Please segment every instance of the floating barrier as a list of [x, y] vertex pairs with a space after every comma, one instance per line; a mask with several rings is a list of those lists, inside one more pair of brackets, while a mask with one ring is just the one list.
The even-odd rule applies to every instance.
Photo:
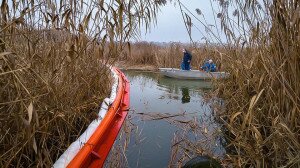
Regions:
[[102, 167], [123, 123], [127, 115], [129, 108], [130, 101], [129, 98], [129, 91], [130, 87], [129, 82], [123, 73], [119, 70], [115, 68], [111, 68], [114, 80], [114, 84], [112, 86], [112, 90], [109, 98], [105, 98], [101, 106], [101, 108], [98, 114], [98, 118], [93, 121], [88, 127], [84, 133], [74, 142], [68, 148], [53, 165], [54, 168], [61, 168], [68, 167], [72, 168], [83, 167]]

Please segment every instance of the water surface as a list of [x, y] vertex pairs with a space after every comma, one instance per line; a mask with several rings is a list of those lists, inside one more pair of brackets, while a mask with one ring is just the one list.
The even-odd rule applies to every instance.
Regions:
[[[128, 140], [125, 154], [126, 156], [126, 167], [153, 167], [157, 168], [164, 167], [174, 164], [174, 156], [181, 157], [183, 154], [174, 149], [176, 141], [182, 141], [182, 137], [190, 140], [196, 142], [207, 140], [210, 135], [218, 128], [218, 124], [214, 120], [211, 114], [211, 108], [209, 103], [204, 98], [205, 93], [209, 92], [212, 86], [210, 81], [182, 80], [165, 77], [155, 72], [125, 71], [125, 74], [130, 81], [130, 109], [127, 120], [131, 124], [130, 131], [130, 140]], [[220, 144], [218, 136], [208, 140], [211, 142], [203, 147], [207, 152], [220, 157], [225, 152]], [[181, 142], [180, 146], [185, 146]], [[175, 150], [178, 154], [174, 155]], [[197, 126], [192, 128], [193, 124]], [[196, 148], [201, 147], [198, 144]]]

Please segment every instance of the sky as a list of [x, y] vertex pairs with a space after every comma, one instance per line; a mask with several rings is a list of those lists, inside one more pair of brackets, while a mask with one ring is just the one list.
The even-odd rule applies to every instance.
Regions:
[[[161, 7], [161, 11], [158, 14], [157, 20], [157, 24], [153, 26], [150, 31], [146, 35], [145, 30], [142, 30], [141, 36], [140, 40], [144, 41], [163, 42], [181, 42], [186, 43], [191, 42], [187, 32], [178, 3], [173, 0], [173, 2]], [[205, 25], [215, 25], [215, 19], [219, 26], [219, 21], [218, 17], [214, 19], [214, 14], [218, 13], [219, 7], [216, 1], [211, 0], [181, 0], [182, 4], [186, 6], [190, 11], [202, 21], [208, 23]], [[194, 41], [201, 42], [205, 42], [203, 37], [208, 35], [205, 30], [205, 26], [204, 26], [190, 14], [187, 10], [183, 8], [184, 12], [188, 13], [192, 20], [193, 25], [192, 28], [192, 36]], [[196, 8], [200, 9], [203, 15], [202, 16], [198, 15], [196, 11]], [[220, 35], [223, 40], [225, 40], [225, 35]], [[217, 33], [216, 28], [214, 33], [218, 34]], [[215, 9], [213, 13], [212, 7]], [[206, 18], [204, 20], [203, 16]]]
[[[140, 41], [159, 42], [178, 42], [187, 43], [191, 42], [188, 34], [183, 20], [181, 11], [177, 0], [166, 0], [169, 2], [160, 8], [157, 17], [157, 24], [152, 24], [151, 32], [147, 32], [142, 27]], [[219, 24], [220, 20], [215, 16], [219, 11], [219, 6], [218, 1], [214, 0], [180, 0], [181, 2], [187, 9], [183, 7], [183, 11], [187, 13], [191, 17], [193, 25], [192, 28], [192, 35], [193, 41], [198, 42], [204, 43], [205, 41], [204, 37], [208, 38], [216, 41], [211, 42], [219, 42], [214, 38], [210, 38], [209, 33], [206, 32], [205, 26], [200, 22], [192, 16], [190, 12], [207, 25], [216, 25], [216, 22], [220, 33], [220, 37], [224, 43], [226, 40], [225, 35], [221, 33]], [[196, 11], [197, 7], [201, 11], [202, 15], [198, 15]], [[209, 27], [214, 29], [214, 34], [218, 34], [214, 27]], [[12, 1], [7, 1], [10, 3]]]

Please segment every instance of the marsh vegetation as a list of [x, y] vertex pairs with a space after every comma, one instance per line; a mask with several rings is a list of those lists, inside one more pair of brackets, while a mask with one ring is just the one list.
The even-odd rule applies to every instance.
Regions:
[[98, 108], [103, 98], [107, 97], [110, 92], [110, 73], [105, 64], [112, 64], [126, 45], [126, 41], [135, 35], [140, 23], [148, 24], [154, 19], [159, 3], [149, 0], [136, 2], [135, 0], [125, 1], [83, 1], [60, 1], [42, 0], [36, 1], [24, 0], [20, 1], [10, 0], [2, 0], [0, 6], [0, 118], [0, 167], [50, 167], [63, 152], [86, 128], [97, 115]]
[[[159, 67], [177, 67], [181, 59], [181, 44], [173, 43], [166, 47], [157, 46], [150, 43], [128, 43], [129, 39], [138, 35], [140, 25], [145, 24], [146, 28], [155, 20], [159, 5], [163, 5], [167, 1], [143, 0], [138, 2], [134, 0], [124, 1], [119, 0], [103, 1], [56, 1], [2, 0], [0, 10], [0, 159], [0, 167], [49, 167], [69, 145], [73, 141], [77, 138], [95, 116], [100, 102], [109, 93], [110, 77], [106, 64], [112, 64], [117, 61], [124, 61], [130, 64], [150, 64]], [[219, 7], [216, 13], [216, 22], [220, 23], [219, 32], [225, 33], [226, 41], [222, 41], [214, 29], [219, 28], [201, 23], [202, 13], [197, 9], [198, 16], [191, 15], [180, 1], [178, 0], [188, 32], [196, 24], [205, 25], [207, 38], [204, 46], [194, 43], [186, 47], [193, 52], [193, 67], [198, 67], [206, 57], [213, 57], [220, 69], [231, 73], [230, 79], [215, 82], [216, 88], [212, 94], [225, 100], [225, 107], [217, 114], [224, 126], [228, 139], [228, 157], [233, 167], [300, 167], [300, 60], [300, 13], [300, 5], [299, 1], [255, 0], [238, 1], [218, 0]], [[194, 36], [189, 32], [191, 40]]]
[[[212, 93], [225, 100], [225, 108], [218, 114], [223, 123], [228, 140], [228, 156], [234, 167], [300, 167], [300, 129], [299, 122], [300, 117], [299, 94], [300, 76], [299, 35], [300, 17], [299, 13], [300, 5], [299, 1], [280, 1], [274, 0], [250, 1], [232, 1], [218, 0], [219, 11], [216, 15], [216, 19], [220, 24], [220, 30], [226, 34], [226, 43], [222, 42], [215, 30], [218, 26], [205, 25], [207, 37], [216, 37], [207, 40], [204, 46], [198, 46], [194, 43], [190, 48], [193, 53], [194, 70], [204, 58], [211, 57], [221, 66], [221, 70], [231, 73], [230, 79], [215, 82], [216, 90]], [[137, 56], [131, 60], [147, 64], [147, 60], [157, 66], [179, 67], [182, 58], [180, 48], [187, 47], [179, 44], [170, 44], [167, 48], [146, 43], [137, 49]], [[198, 18], [185, 10], [183, 14], [188, 31], [196, 24], [204, 24], [198, 22], [202, 17], [200, 10]], [[214, 45], [216, 41], [220, 41], [219, 45]], [[184, 6], [179, 0], [178, 5]]]

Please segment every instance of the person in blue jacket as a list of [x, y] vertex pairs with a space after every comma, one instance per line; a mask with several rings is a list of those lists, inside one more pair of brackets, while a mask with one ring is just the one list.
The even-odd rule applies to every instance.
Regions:
[[181, 64], [181, 69], [184, 70], [191, 70], [190, 62], [191, 64], [192, 55], [185, 49], [183, 49], [184, 57], [183, 55], [183, 60]]
[[205, 71], [208, 72], [216, 72], [217, 69], [216, 64], [214, 64], [212, 59], [211, 59], [207, 61], [206, 61], [204, 65], [200, 67], [200, 69]]

